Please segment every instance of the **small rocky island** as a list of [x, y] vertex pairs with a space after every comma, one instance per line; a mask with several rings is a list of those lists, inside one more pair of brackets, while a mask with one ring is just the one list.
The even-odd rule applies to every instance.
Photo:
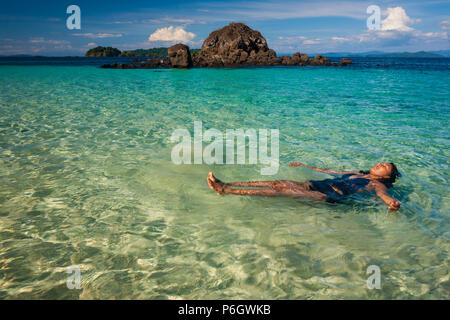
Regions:
[[201, 50], [192, 55], [189, 47], [183, 44], [176, 44], [168, 49], [168, 57], [155, 57], [144, 60], [133, 60], [131, 64], [107, 64], [100, 67], [105, 68], [131, 69], [140, 68], [187, 68], [196, 67], [200, 68], [209, 67], [229, 67], [252, 66], [345, 66], [352, 63], [350, 59], [346, 58], [341, 59], [340, 63], [333, 63], [327, 58], [321, 55], [318, 55], [312, 58], [307, 55], [297, 52], [290, 56], [284, 56], [278, 57], [275, 51], [269, 48], [266, 40], [259, 31], [253, 29], [242, 23], [230, 23], [230, 24], [218, 30], [212, 32], [204, 41]]

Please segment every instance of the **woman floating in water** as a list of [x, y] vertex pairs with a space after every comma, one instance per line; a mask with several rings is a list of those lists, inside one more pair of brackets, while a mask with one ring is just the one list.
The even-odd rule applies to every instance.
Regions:
[[[387, 194], [387, 189], [390, 188], [395, 181], [399, 173], [394, 163], [379, 163], [367, 172], [359, 171], [338, 171], [325, 169], [315, 168], [308, 165], [296, 162], [288, 164], [295, 167], [305, 166], [315, 171], [343, 175], [339, 178], [320, 180], [313, 180], [305, 182], [298, 182], [286, 180], [268, 181], [236, 182], [226, 183], [219, 180], [210, 172], [207, 179], [209, 186], [220, 195], [225, 194], [248, 195], [254, 195], [271, 197], [282, 196], [297, 198], [305, 198], [329, 202], [336, 202], [348, 195], [365, 191], [374, 191], [385, 203], [389, 205], [389, 210], [397, 211], [400, 206], [400, 202]], [[232, 188], [234, 187], [245, 187], [243, 188]]]

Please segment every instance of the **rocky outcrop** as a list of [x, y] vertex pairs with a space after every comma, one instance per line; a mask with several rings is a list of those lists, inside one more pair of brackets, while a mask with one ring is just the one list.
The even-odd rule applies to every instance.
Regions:
[[306, 54], [302, 54], [298, 52], [297, 52], [290, 56], [283, 56], [279, 59], [281, 59], [281, 63], [282, 65], [291, 66], [305, 66], [310, 64], [311, 60]]
[[152, 58], [149, 58], [149, 59], [145, 61], [141, 61], [141, 63], [139, 66], [139, 67], [144, 68], [169, 68], [171, 67], [171, 63], [169, 58], [163, 58], [156, 57]]
[[[128, 64], [119, 64], [115, 63], [113, 64], [106, 64], [101, 66], [100, 68], [111, 69], [133, 69], [142, 68], [146, 69], [165, 68], [169, 68], [171, 67], [171, 63], [169, 59], [170, 58], [163, 58], [153, 57], [155, 58], [150, 58], [146, 60], [141, 61], [136, 59], [132, 60], [132, 63]], [[137, 65], [134, 63], [138, 63]]]
[[[272, 66], [276, 65], [293, 66], [305, 66], [309, 65], [314, 66], [336, 66], [339, 64], [333, 63], [327, 58], [319, 54], [313, 58], [308, 57], [307, 55], [296, 52], [292, 56], [285, 56], [277, 57], [276, 52], [268, 47], [267, 42], [260, 32], [252, 29], [242, 23], [230, 23], [230, 24], [218, 30], [212, 32], [203, 43], [201, 51], [193, 60], [194, 67], [214, 67], [257, 66]], [[341, 61], [341, 65], [346, 65], [350, 63]]]
[[170, 61], [171, 66], [174, 68], [188, 68], [192, 67], [192, 60], [190, 52], [189, 47], [183, 44], [177, 44], [173, 46], [171, 46], [168, 50], [168, 54]]
[[337, 65], [341, 66], [345, 66], [353, 63], [352, 62], [349, 58], [342, 58], [339, 64]]
[[320, 55], [316, 55], [314, 58], [309, 61], [309, 65], [316, 66], [328, 66], [332, 65], [329, 59], [324, 56]]
[[252, 29], [242, 23], [230, 23], [230, 24], [218, 30], [214, 31], [207, 37], [203, 43], [202, 48], [198, 55], [194, 59], [194, 66], [199, 67], [215, 67], [228, 66], [251, 65], [271, 65], [279, 63], [279, 59], [277, 59], [275, 51], [268, 48], [267, 42], [260, 32]]
[[101, 66], [101, 68], [105, 68], [122, 69], [136, 69], [136, 66], [132, 64], [119, 64], [116, 63], [112, 64], [106, 64]]
[[[204, 40], [201, 51], [192, 56], [188, 46], [181, 44], [176, 44], [168, 49], [168, 54], [169, 58], [153, 58], [143, 62], [136, 60], [131, 62], [141, 62], [137, 67], [144, 68], [168, 68], [213, 67], [263, 66], [274, 66], [278, 65], [289, 66], [345, 66], [351, 64], [351, 60], [347, 58], [343, 58], [340, 63], [332, 63], [329, 59], [322, 55], [317, 55], [311, 59], [308, 55], [297, 52], [290, 56], [284, 56], [278, 57], [275, 51], [269, 48], [266, 40], [259, 31], [253, 29], [242, 23], [229, 23], [231, 24], [213, 32]], [[111, 65], [106, 65], [101, 68], [134, 68], [137, 66]]]

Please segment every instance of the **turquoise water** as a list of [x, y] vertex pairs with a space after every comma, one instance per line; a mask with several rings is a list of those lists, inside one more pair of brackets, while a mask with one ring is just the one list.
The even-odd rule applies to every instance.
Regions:
[[[450, 83], [448, 70], [430, 70], [367, 68], [278, 68], [163, 70], [105, 70], [90, 66], [0, 66], [0, 298], [81, 299], [322, 299], [326, 298], [399, 299], [450, 299], [449, 251], [449, 135]], [[386, 160], [395, 162], [403, 175], [389, 192], [403, 204], [399, 212], [389, 212], [386, 205], [371, 195], [359, 195], [341, 204], [327, 204], [289, 199], [230, 196], [219, 197], [208, 188], [205, 179], [209, 170], [225, 181], [280, 179], [303, 180], [329, 178], [327, 174], [287, 166], [289, 161], [300, 161], [319, 167], [347, 170], [364, 169]], [[185, 128], [193, 132], [193, 121], [202, 121], [204, 128], [230, 129], [245, 128], [280, 130], [280, 169], [275, 176], [261, 176], [260, 170], [265, 165], [173, 165], [170, 156], [173, 144], [170, 137], [174, 129]], [[72, 265], [80, 267], [83, 289], [68, 290], [66, 268]], [[368, 290], [366, 268], [376, 264], [381, 270], [381, 290]]]

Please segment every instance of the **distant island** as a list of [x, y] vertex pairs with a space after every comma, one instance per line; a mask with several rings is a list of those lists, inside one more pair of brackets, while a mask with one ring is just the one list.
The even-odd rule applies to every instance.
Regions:
[[201, 49], [191, 49], [187, 46], [180, 43], [168, 48], [164, 47], [148, 49], [141, 49], [120, 51], [119, 49], [110, 47], [96, 47], [86, 52], [86, 57], [137, 57], [128, 64], [104, 64], [102, 68], [126, 69], [145, 68], [163, 68], [220, 67], [259, 66], [344, 66], [351, 65], [352, 61], [347, 57], [392, 58], [444, 58], [446, 56], [436, 53], [422, 51], [416, 52], [396, 52], [390, 53], [375, 51], [360, 53], [326, 53], [330, 57], [341, 58], [340, 62], [333, 62], [324, 55], [318, 54], [312, 57], [304, 53], [295, 52], [291, 55], [279, 55], [273, 50], [269, 48], [266, 40], [262, 34], [242, 23], [232, 23], [220, 29], [213, 31], [204, 41]]
[[[120, 52], [117, 48], [114, 52], [115, 56], [138, 57], [129, 64], [117, 63], [101, 65], [101, 68], [125, 69], [146, 68], [189, 68], [193, 67], [200, 68], [210, 67], [214, 68], [248, 66], [346, 66], [352, 64], [351, 60], [343, 57], [340, 62], [333, 62], [322, 54], [310, 58], [307, 54], [296, 52], [291, 55], [278, 56], [274, 50], [269, 48], [266, 40], [262, 34], [242, 23], [231, 23], [226, 26], [212, 32], [204, 41], [200, 50], [190, 50], [187, 45], [179, 43], [168, 48], [144, 49]], [[97, 47], [88, 51], [85, 56], [109, 56], [112, 52], [111, 48]], [[147, 59], [142, 59], [143, 55]]]
[[412, 52], [392, 53], [371, 54], [369, 54], [364, 57], [376, 57], [395, 58], [444, 58], [444, 56], [440, 54], [433, 53], [422, 51], [418, 51], [420, 52]]
[[425, 51], [413, 52], [392, 52], [372, 51], [356, 53], [350, 52], [334, 52], [322, 53], [325, 55], [331, 57], [340, 57], [344, 56], [355, 57], [370, 57], [374, 58], [378, 57], [385, 58], [443, 58], [450, 57], [450, 51], [440, 50], [442, 51], [435, 51], [429, 52]]
[[[85, 55], [87, 57], [168, 57], [168, 47], [163, 47], [147, 49], [141, 49], [121, 51], [117, 48], [107, 47], [98, 46], [87, 51]], [[201, 49], [190, 49], [191, 56], [197, 54]]]
[[116, 57], [120, 56], [121, 52], [121, 51], [116, 48], [98, 46], [87, 51], [85, 55], [87, 57]]

